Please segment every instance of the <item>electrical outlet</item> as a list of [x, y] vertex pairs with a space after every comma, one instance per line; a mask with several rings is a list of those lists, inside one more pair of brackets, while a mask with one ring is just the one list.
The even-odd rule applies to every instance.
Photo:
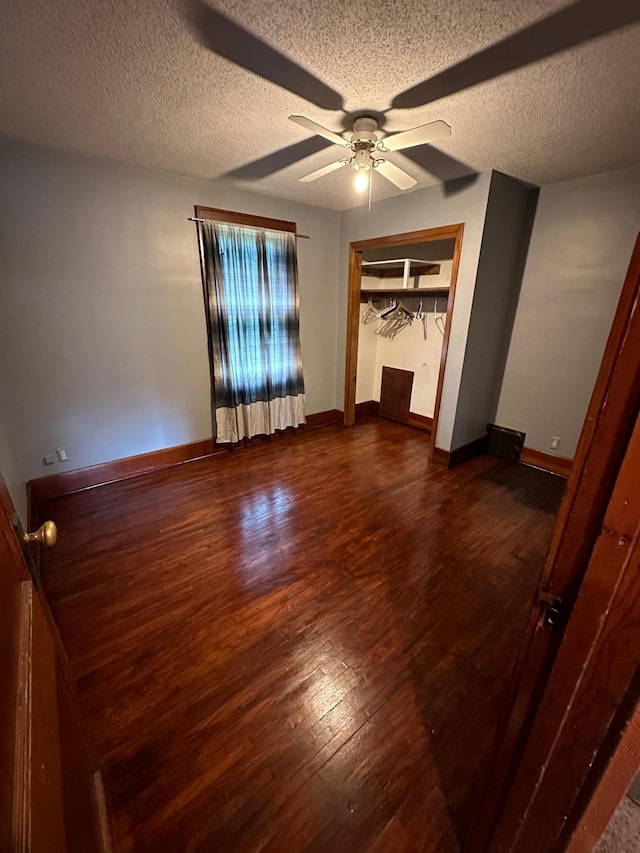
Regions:
[[46, 465], [50, 465], [55, 464], [56, 460], [56, 455], [54, 454], [48, 454], [43, 457], [43, 464]]
[[560, 445], [560, 437], [556, 436], [553, 436], [551, 441], [551, 445], [550, 446], [552, 450], [558, 450]]
[[64, 448], [57, 448], [56, 451], [57, 456], [60, 462], [64, 462], [68, 461], [69, 457], [66, 449]]

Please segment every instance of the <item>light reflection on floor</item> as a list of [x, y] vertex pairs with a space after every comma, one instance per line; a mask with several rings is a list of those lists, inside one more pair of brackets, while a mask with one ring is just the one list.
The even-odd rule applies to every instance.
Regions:
[[[291, 492], [286, 486], [274, 485], [251, 493], [243, 498], [238, 505], [238, 528], [240, 536], [244, 543], [252, 545], [253, 558], [247, 564], [237, 566], [244, 578], [244, 582], [249, 586], [279, 573], [281, 569], [281, 561], [277, 559], [278, 543], [287, 541], [292, 521], [292, 512], [295, 504]], [[256, 555], [255, 548], [256, 541], [262, 543], [263, 547]]]
[[243, 500], [240, 505], [240, 524], [243, 534], [248, 537], [256, 535], [256, 529], [260, 526], [268, 528], [274, 526], [280, 529], [288, 523], [292, 504], [292, 498], [289, 489], [280, 485], [276, 485], [262, 490]]

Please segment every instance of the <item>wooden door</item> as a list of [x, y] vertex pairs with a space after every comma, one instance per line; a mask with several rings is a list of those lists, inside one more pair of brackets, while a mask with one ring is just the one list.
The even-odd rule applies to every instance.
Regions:
[[533, 728], [504, 808], [492, 844], [492, 850], [528, 853], [563, 849], [582, 807], [579, 800], [589, 776], [599, 771], [591, 768], [606, 761], [607, 739], [618, 740], [640, 694], [638, 681], [640, 653], [640, 490], [637, 485], [640, 468], [640, 418], [630, 441], [573, 611], [534, 722]]
[[111, 850], [109, 826], [100, 769], [88, 742], [77, 704], [74, 684], [70, 678], [67, 661], [45, 600], [33, 581], [23, 555], [17, 531], [13, 524], [13, 508], [0, 472], [0, 652], [2, 663], [0, 674], [0, 849], [12, 853], [74, 851], [85, 853]]
[[379, 415], [404, 423], [409, 424], [410, 405], [414, 375], [412, 371], [383, 366], [382, 370], [381, 391], [379, 410]]
[[[565, 499], [561, 506], [514, 673], [512, 693], [503, 722], [498, 730], [493, 757], [488, 766], [484, 796], [479, 805], [467, 845], [470, 850], [511, 850], [504, 824], [507, 799], [514, 811], [513, 786], [516, 776], [521, 786], [520, 808], [524, 810], [526, 779], [520, 774], [531, 732], [541, 713], [541, 703], [572, 615], [572, 610], [581, 591], [594, 547], [602, 533], [605, 516], [635, 426], [640, 400], [640, 234], [633, 253], [570, 475]], [[545, 617], [546, 601], [550, 599], [560, 600], [560, 616], [551, 620]], [[496, 847], [495, 831], [499, 819], [501, 823], [500, 848]], [[540, 769], [548, 757], [539, 754]], [[534, 781], [531, 777], [529, 795], [534, 795]]]

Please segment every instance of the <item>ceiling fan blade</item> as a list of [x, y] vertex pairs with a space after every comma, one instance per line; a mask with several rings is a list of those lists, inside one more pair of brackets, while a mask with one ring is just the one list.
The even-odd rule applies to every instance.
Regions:
[[612, 3], [606, 3], [601, 0], [578, 0], [571, 4], [456, 64], [431, 78], [411, 87], [394, 98], [390, 107], [400, 109], [414, 108], [425, 105], [488, 80], [493, 79], [626, 26], [640, 21], [640, 3], [636, 0], [618, 0]]
[[303, 116], [292, 115], [288, 118], [293, 122], [307, 129], [316, 134], [321, 136], [337, 145], [345, 146], [349, 146], [348, 142], [338, 134]]
[[198, 41], [210, 51], [312, 103], [323, 109], [332, 110], [342, 110], [343, 100], [340, 94], [300, 66], [202, 0], [187, 0], [186, 18]]
[[227, 173], [225, 177], [248, 181], [261, 179], [269, 176], [313, 154], [330, 147], [330, 143], [317, 136], [313, 136], [285, 147], [239, 167]]
[[429, 145], [425, 145], [403, 151], [402, 155], [438, 179], [442, 184], [445, 197], [450, 196], [462, 191], [476, 181], [478, 177], [478, 172], [464, 162], [452, 157], [439, 149]]
[[385, 138], [379, 143], [379, 147], [383, 150], [396, 151], [432, 142], [438, 139], [450, 137], [451, 133], [451, 128], [445, 121], [435, 121], [428, 124], [406, 131], [395, 134]]
[[416, 180], [403, 170], [390, 161], [384, 160], [376, 166], [377, 171], [397, 187], [403, 190], [409, 189], [413, 187], [417, 184]]
[[416, 148], [404, 151], [403, 156], [409, 159], [443, 183], [459, 180], [461, 178], [470, 178], [479, 174], [471, 166], [430, 145], [425, 145]]
[[303, 177], [299, 178], [299, 182], [309, 182], [314, 181], [348, 164], [347, 161], [337, 161], [319, 169]]

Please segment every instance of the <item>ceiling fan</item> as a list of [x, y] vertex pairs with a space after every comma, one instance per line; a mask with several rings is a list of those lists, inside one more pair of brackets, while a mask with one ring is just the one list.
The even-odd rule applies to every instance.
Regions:
[[[425, 144], [443, 136], [426, 136], [427, 128], [444, 125], [447, 137], [451, 129], [442, 121], [380, 139], [380, 128], [390, 111], [419, 108], [473, 87], [640, 21], [640, 3], [636, 0], [615, 0], [607, 4], [599, 0], [571, 0], [559, 9], [492, 44], [482, 48], [432, 76], [397, 94], [385, 110], [376, 114], [378, 119], [355, 117], [353, 134], [350, 141], [301, 116], [291, 116], [292, 120], [319, 135], [292, 144], [233, 170], [227, 175], [244, 180], [259, 180], [327, 147], [328, 142], [351, 148], [350, 155], [301, 179], [310, 181], [350, 163], [356, 172], [362, 171], [370, 177], [375, 169], [394, 183], [402, 178], [408, 188], [414, 185], [413, 179], [385, 158], [376, 157], [375, 153], [407, 149], [406, 156], [444, 183], [445, 194], [474, 179], [477, 174], [470, 166], [435, 147]], [[338, 111], [348, 120], [343, 96], [313, 74], [211, 5], [209, 0], [183, 0], [185, 19], [199, 42], [210, 51], [322, 109]], [[411, 134], [423, 133], [419, 141], [411, 141]], [[356, 169], [356, 155], [364, 166]]]
[[422, 126], [381, 138], [378, 132], [378, 124], [375, 118], [363, 115], [355, 120], [351, 137], [347, 139], [304, 116], [291, 115], [290, 120], [337, 145], [349, 149], [350, 155], [299, 178], [300, 182], [311, 182], [345, 166], [351, 166], [356, 175], [356, 188], [363, 190], [370, 186], [371, 175], [374, 169], [401, 190], [407, 190], [416, 185], [417, 181], [401, 168], [383, 156], [376, 156], [378, 152], [384, 154], [426, 144], [451, 135], [451, 127], [443, 121], [435, 121]]

